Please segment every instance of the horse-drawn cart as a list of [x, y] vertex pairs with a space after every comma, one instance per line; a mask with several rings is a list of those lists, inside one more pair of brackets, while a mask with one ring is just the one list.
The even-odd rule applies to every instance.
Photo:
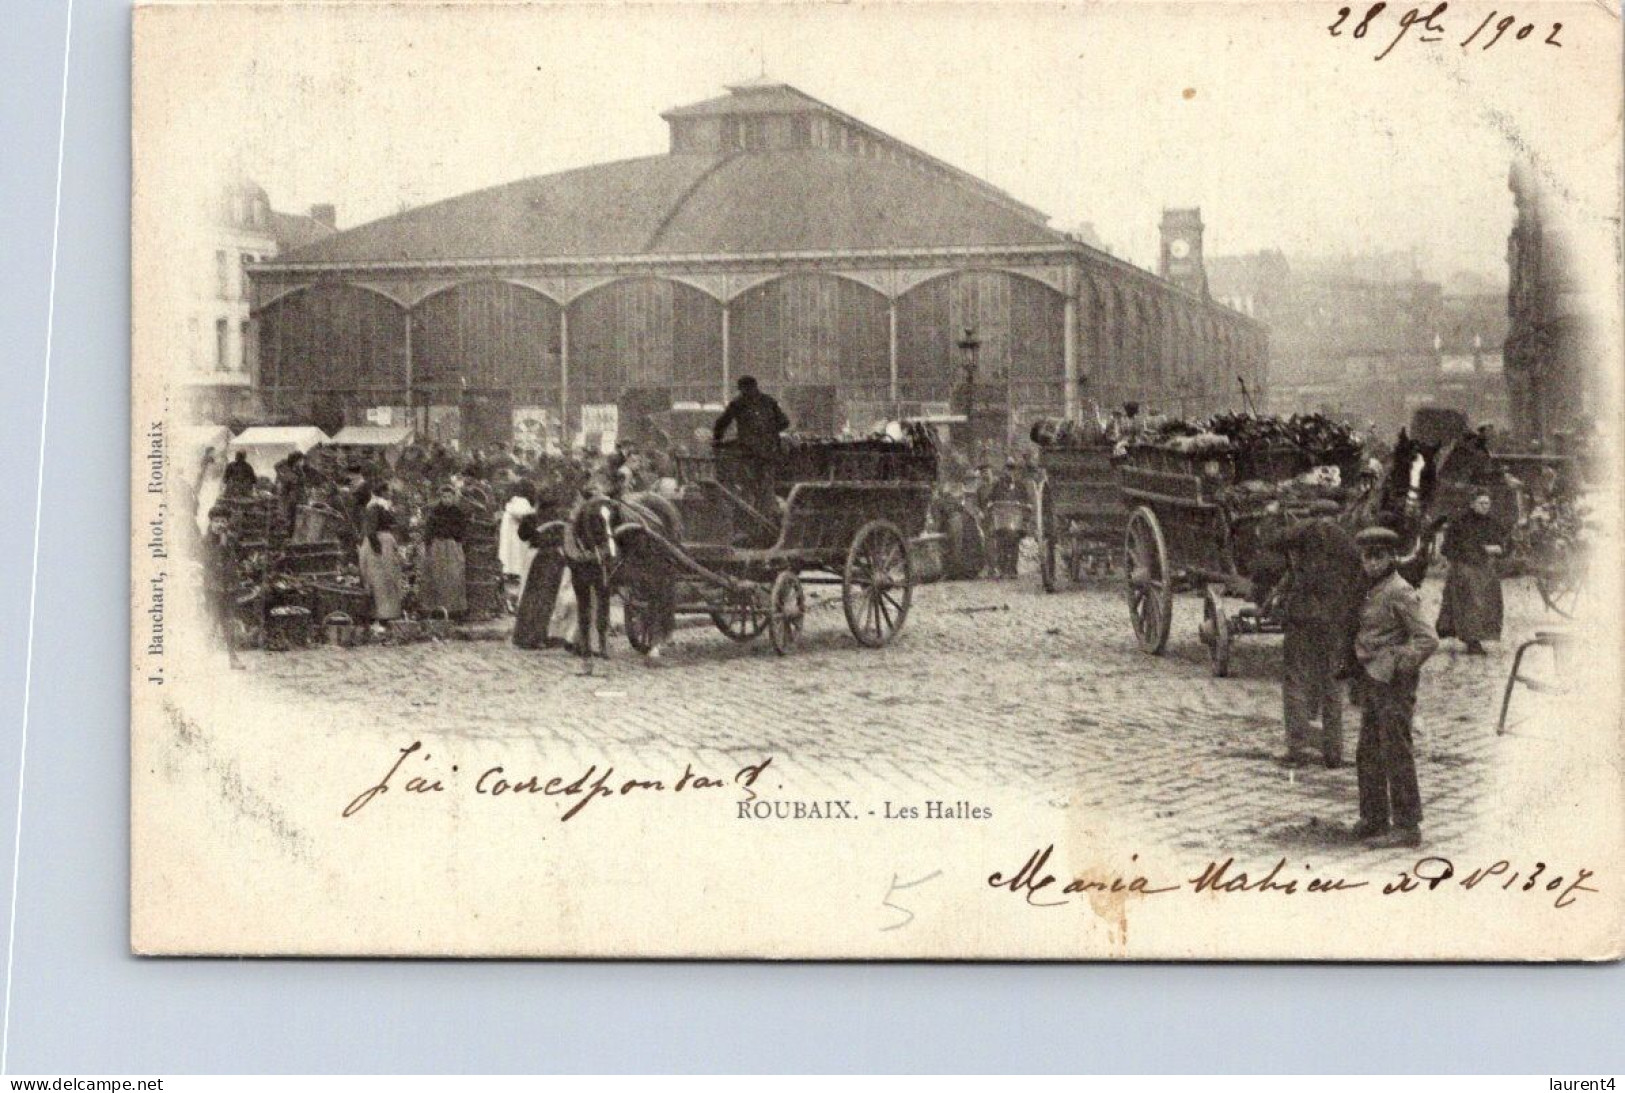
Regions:
[[657, 566], [675, 591], [675, 613], [706, 616], [730, 639], [744, 643], [766, 632], [776, 653], [787, 654], [801, 635], [807, 617], [807, 586], [839, 586], [847, 625], [860, 645], [883, 647], [902, 629], [912, 603], [915, 573], [909, 545], [926, 527], [937, 471], [937, 450], [927, 435], [914, 432], [904, 441], [826, 441], [798, 443], [787, 450], [779, 465], [777, 513], [762, 513], [748, 502], [749, 455], [721, 446], [711, 459], [684, 459], [682, 496], [657, 519], [632, 520], [615, 530], [628, 560], [619, 588], [626, 608], [626, 631], [633, 648], [645, 653], [652, 646], [655, 608], [644, 567]]
[[1122, 533], [1124, 508], [1111, 444], [1103, 440], [1088, 446], [1070, 447], [1052, 445], [1040, 446], [1039, 459], [1044, 475], [1037, 492], [1037, 520], [1041, 583], [1046, 592], [1057, 592], [1063, 578], [1077, 584], [1085, 576], [1109, 572]]
[[[1163, 652], [1170, 634], [1174, 593], [1191, 587], [1202, 590], [1203, 619], [1199, 632], [1215, 676], [1228, 675], [1232, 642], [1241, 635], [1281, 632], [1270, 583], [1256, 580], [1267, 537], [1297, 520], [1338, 513], [1337, 489], [1284, 491], [1280, 487], [1310, 470], [1311, 458], [1293, 447], [1248, 451], [1175, 451], [1153, 446], [1135, 446], [1120, 468], [1122, 495], [1129, 510], [1125, 536], [1125, 560], [1131, 624], [1141, 649], [1156, 656]], [[1358, 471], [1357, 453], [1339, 468], [1339, 480], [1350, 480]], [[1226, 609], [1225, 596], [1243, 597], [1246, 604], [1233, 614]]]

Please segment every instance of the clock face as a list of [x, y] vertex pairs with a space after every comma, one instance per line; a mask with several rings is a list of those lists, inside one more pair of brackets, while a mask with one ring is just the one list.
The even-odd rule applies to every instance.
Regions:
[[1170, 252], [1173, 257], [1177, 259], [1184, 259], [1190, 254], [1190, 245], [1188, 241], [1184, 239], [1176, 239], [1170, 243]]

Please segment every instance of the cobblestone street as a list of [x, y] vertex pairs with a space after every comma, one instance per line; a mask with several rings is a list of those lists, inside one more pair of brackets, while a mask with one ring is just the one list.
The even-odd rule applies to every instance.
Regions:
[[[1170, 845], [1355, 852], [1337, 832], [1355, 813], [1354, 739], [1359, 714], [1347, 710], [1344, 769], [1280, 767], [1279, 636], [1243, 637], [1234, 648], [1231, 679], [1212, 679], [1197, 633], [1200, 597], [1178, 596], [1168, 654], [1152, 659], [1135, 646], [1118, 582], [1109, 579], [1046, 596], [1030, 572], [1016, 582], [955, 583], [921, 587], [902, 638], [884, 650], [861, 649], [850, 637], [834, 590], [820, 589], [801, 643], [788, 658], [775, 656], [764, 639], [736, 646], [706, 624], [681, 629], [662, 664], [647, 664], [618, 639], [590, 678], [567, 653], [517, 651], [503, 639], [249, 654], [249, 672], [232, 679], [293, 710], [307, 703], [354, 734], [374, 733], [393, 742], [416, 731], [530, 747], [556, 761], [742, 764], [770, 754], [795, 763], [799, 792], [816, 797], [852, 790], [855, 777], [928, 793], [995, 784], [1089, 810], [1107, 809]], [[1418, 710], [1420, 768], [1430, 842], [1454, 844], [1474, 826], [1498, 749], [1516, 737], [1496, 738], [1495, 718], [1513, 647], [1546, 616], [1528, 581], [1507, 581], [1508, 638], [1486, 658], [1466, 657], [1449, 642], [1426, 669]], [[1423, 591], [1427, 610], [1436, 611], [1439, 582], [1431, 579]]]

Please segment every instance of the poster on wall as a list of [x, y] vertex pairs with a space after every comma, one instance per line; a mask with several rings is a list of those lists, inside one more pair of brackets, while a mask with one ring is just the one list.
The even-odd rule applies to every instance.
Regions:
[[619, 408], [617, 404], [590, 404], [581, 406], [581, 426], [576, 439], [577, 446], [604, 454], [614, 451], [617, 443], [619, 420]]
[[453, 405], [441, 405], [428, 407], [427, 422], [428, 439], [432, 443], [438, 443], [455, 450], [461, 446], [461, 407]]
[[558, 454], [559, 417], [556, 410], [550, 407], [524, 406], [513, 409], [513, 432], [514, 444], [522, 450]]

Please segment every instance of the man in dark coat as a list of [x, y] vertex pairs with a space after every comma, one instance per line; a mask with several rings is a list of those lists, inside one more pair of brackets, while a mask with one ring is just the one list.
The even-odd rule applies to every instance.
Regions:
[[[996, 578], [1017, 578], [1022, 532], [1018, 527], [999, 527], [995, 519], [991, 564], [992, 576]], [[987, 505], [992, 520], [992, 506], [1000, 504], [1021, 505], [1028, 503], [1026, 490], [1018, 478], [1019, 465], [1013, 460], [1009, 460], [1003, 474], [992, 486], [988, 494]]]
[[716, 421], [713, 428], [713, 441], [718, 444], [722, 442], [730, 426], [734, 427], [739, 448], [746, 457], [742, 464], [746, 501], [761, 514], [776, 520], [775, 484], [781, 434], [789, 428], [790, 421], [775, 399], [761, 392], [755, 377], [741, 376], [737, 384], [739, 392]]
[[1353, 535], [1334, 521], [1324, 517], [1298, 521], [1268, 537], [1258, 575], [1285, 572], [1278, 587], [1284, 631], [1283, 716], [1286, 732], [1286, 766], [1301, 766], [1307, 759], [1313, 720], [1320, 722], [1319, 748], [1323, 762], [1330, 769], [1341, 765], [1343, 748], [1342, 702], [1335, 674], [1346, 661], [1362, 585], [1360, 557]]
[[286, 536], [291, 538], [295, 530], [299, 508], [303, 503], [307, 485], [307, 471], [303, 454], [298, 451], [293, 451], [275, 466], [275, 482]]
[[246, 452], [239, 450], [223, 471], [222, 480], [223, 495], [234, 498], [249, 496], [257, 482], [257, 474], [246, 458]]

